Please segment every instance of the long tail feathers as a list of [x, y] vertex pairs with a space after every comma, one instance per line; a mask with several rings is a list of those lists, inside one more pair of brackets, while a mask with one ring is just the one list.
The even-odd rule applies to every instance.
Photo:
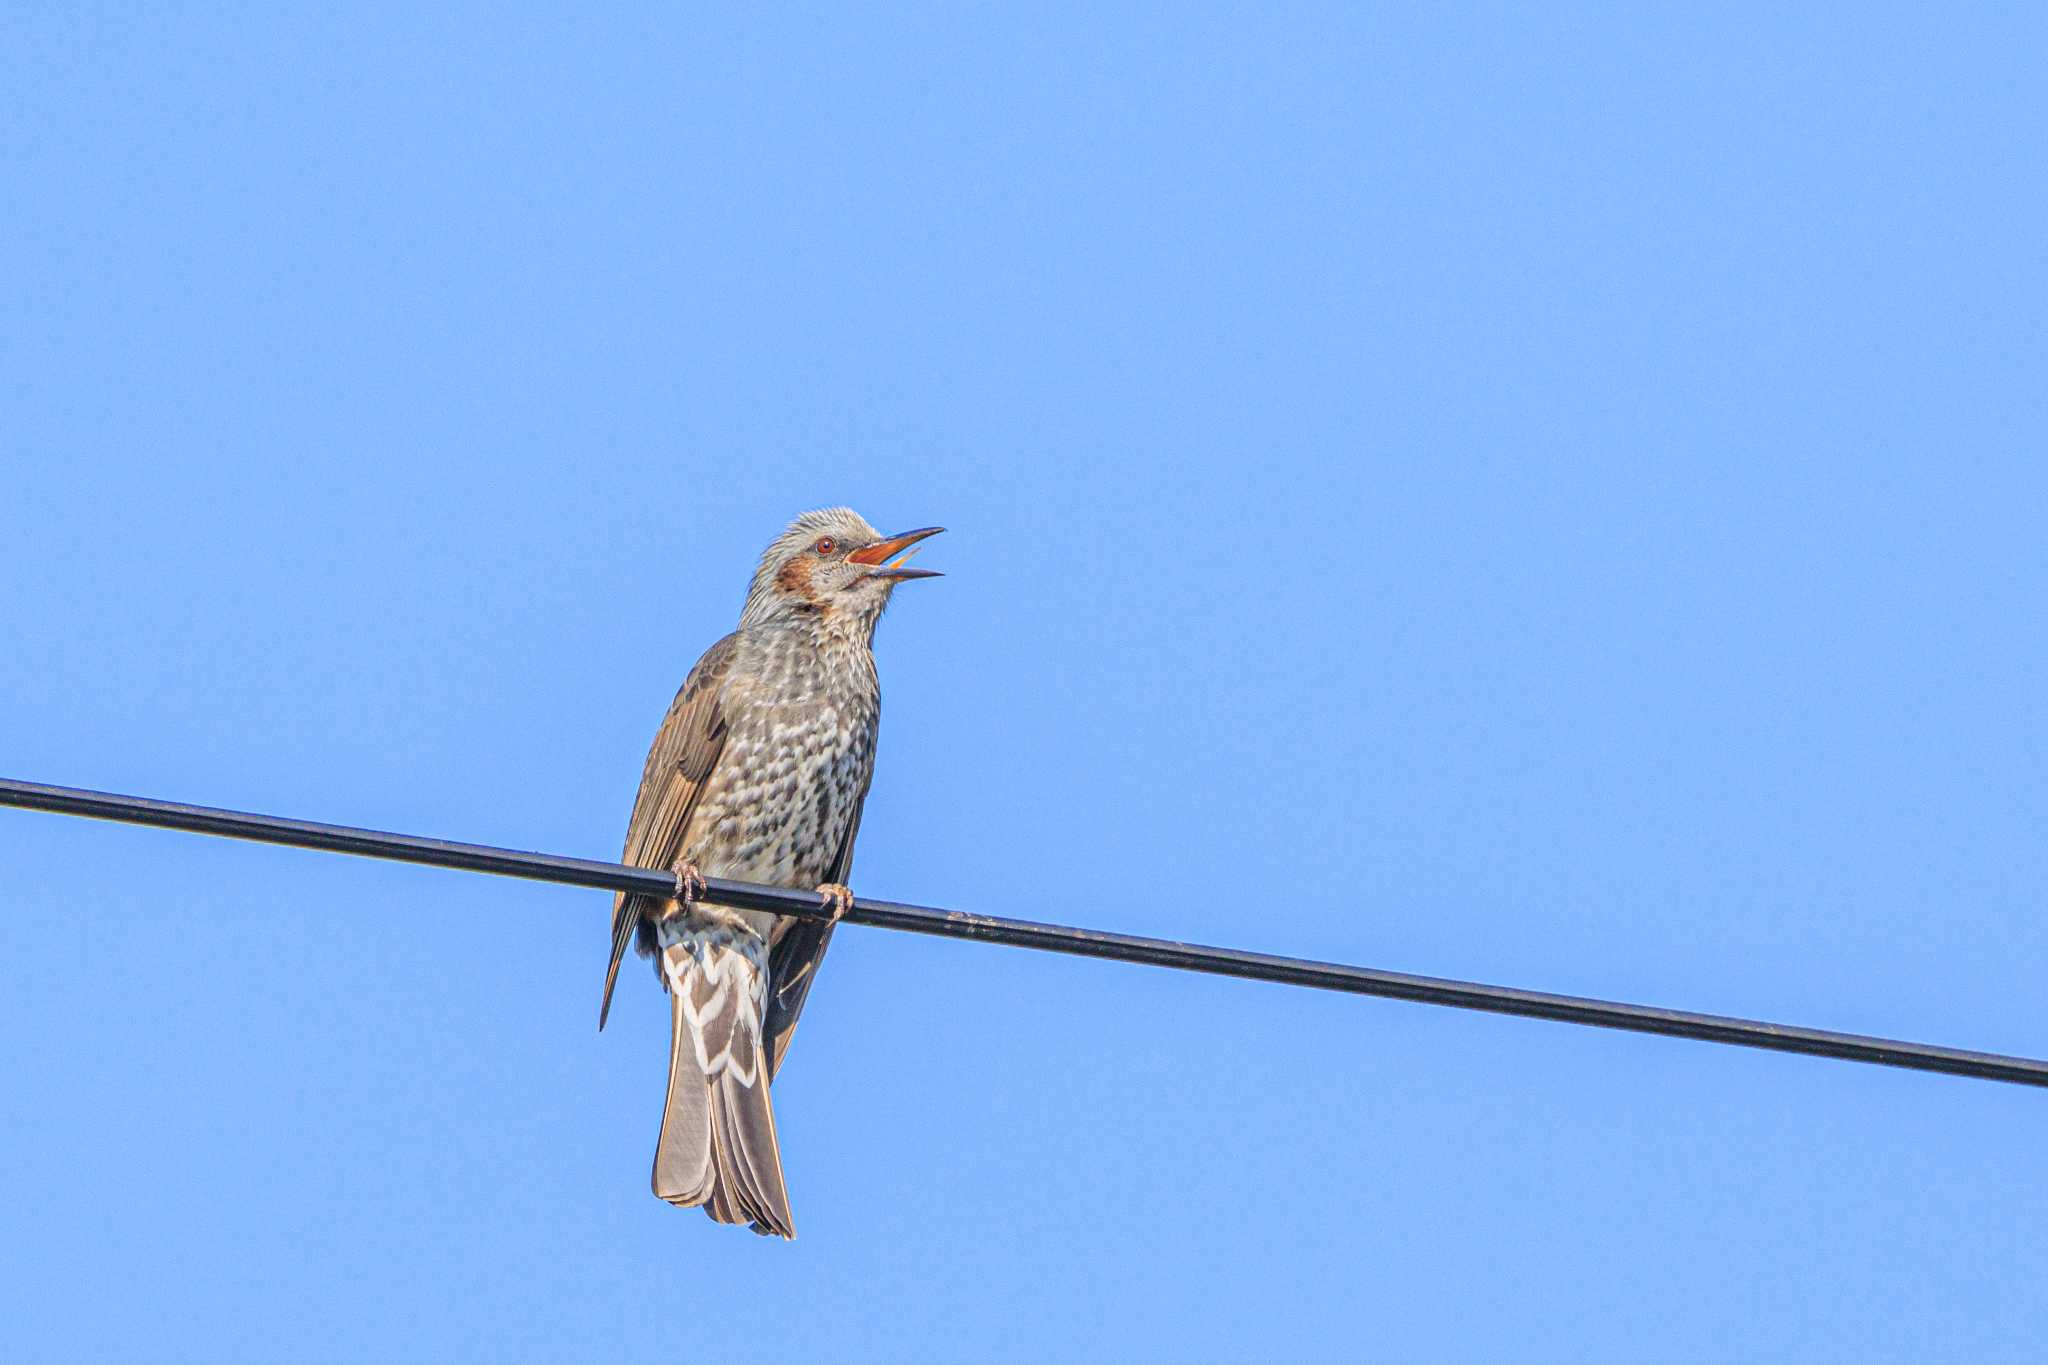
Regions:
[[680, 994], [672, 999], [673, 1034], [667, 1097], [658, 1143], [653, 1174], [653, 1190], [659, 1197], [683, 1207], [704, 1203], [714, 1192], [715, 1184], [709, 1137], [711, 1129], [709, 1086], [696, 1061]]
[[661, 966], [672, 997], [672, 1045], [668, 1094], [653, 1170], [654, 1194], [680, 1207], [703, 1205], [716, 1221], [752, 1225], [757, 1233], [795, 1236], [782, 1172], [760, 1032], [765, 995], [765, 958], [758, 940], [742, 932], [698, 931], [661, 947]]

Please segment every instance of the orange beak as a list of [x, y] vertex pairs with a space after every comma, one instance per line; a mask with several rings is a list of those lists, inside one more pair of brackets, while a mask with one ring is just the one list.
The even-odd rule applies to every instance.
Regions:
[[848, 555], [849, 562], [871, 566], [869, 577], [902, 580], [942, 576], [936, 571], [907, 568], [903, 566], [915, 551], [914, 547], [920, 542], [944, 530], [940, 527], [929, 527], [901, 534], [857, 549]]

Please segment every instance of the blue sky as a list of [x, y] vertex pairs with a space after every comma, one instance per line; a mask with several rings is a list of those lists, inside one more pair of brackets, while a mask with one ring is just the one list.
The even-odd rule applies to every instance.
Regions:
[[[787, 10], [780, 15], [401, 8], [0, 15], [0, 530], [14, 584], [0, 599], [0, 770], [8, 775], [592, 856], [616, 854], [647, 741], [683, 671], [735, 619], [752, 557], [794, 511], [843, 500], [885, 527], [949, 525], [881, 629], [882, 756], [853, 881], [870, 895], [1994, 1049], [2048, 1054], [2044, 702], [2044, 23], [2036, 7], [1737, 7], [1710, 14], [1559, 6]], [[800, 1240], [774, 1245], [666, 1208], [646, 1192], [666, 1051], [664, 1002], [642, 967], [597, 1035], [607, 902], [598, 894], [0, 812], [1, 1348], [14, 1359], [835, 1359], [2036, 1360], [2044, 1331], [2044, 1099], [2038, 1092], [849, 929], [833, 948], [777, 1098]]]

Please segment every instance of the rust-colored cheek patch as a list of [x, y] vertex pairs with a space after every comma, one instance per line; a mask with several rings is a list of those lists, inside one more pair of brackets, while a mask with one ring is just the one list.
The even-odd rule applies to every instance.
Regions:
[[778, 571], [776, 582], [781, 591], [814, 604], [821, 609], [829, 609], [829, 605], [822, 600], [813, 582], [814, 562], [807, 557], [799, 557], [791, 560]]

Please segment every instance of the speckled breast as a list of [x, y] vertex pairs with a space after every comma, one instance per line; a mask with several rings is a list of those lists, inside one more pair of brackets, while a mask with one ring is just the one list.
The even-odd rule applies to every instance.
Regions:
[[687, 845], [690, 855], [705, 875], [807, 888], [824, 881], [864, 797], [873, 767], [879, 708], [870, 661], [864, 670], [831, 666], [842, 662], [815, 651], [792, 651], [739, 659], [724, 702], [729, 729], [720, 764], [700, 802]]

